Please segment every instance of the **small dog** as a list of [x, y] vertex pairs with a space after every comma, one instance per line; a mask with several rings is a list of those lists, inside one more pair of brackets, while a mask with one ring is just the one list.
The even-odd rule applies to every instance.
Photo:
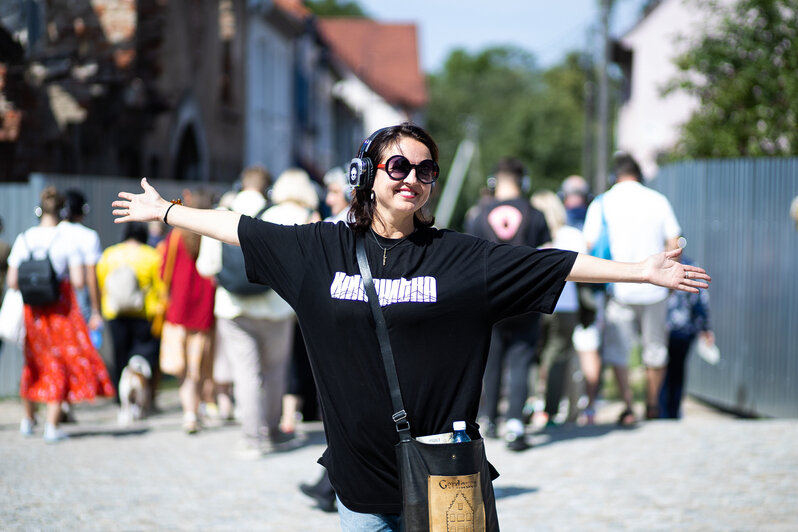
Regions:
[[144, 418], [149, 411], [150, 405], [150, 381], [152, 377], [151, 366], [143, 356], [133, 355], [129, 361], [126, 367], [122, 370], [118, 390], [120, 402], [120, 410], [118, 416], [118, 423], [124, 426]]

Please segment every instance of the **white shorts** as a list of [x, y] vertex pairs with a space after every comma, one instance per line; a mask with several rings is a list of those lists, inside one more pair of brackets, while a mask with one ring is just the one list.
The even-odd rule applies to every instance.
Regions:
[[664, 367], [667, 363], [667, 326], [666, 322], [667, 308], [667, 299], [653, 304], [625, 304], [611, 298], [606, 306], [602, 356], [604, 362], [609, 365], [624, 367], [628, 366], [629, 355], [633, 346], [639, 339], [642, 344], [642, 362], [647, 367], [655, 368]]
[[600, 337], [598, 327], [594, 324], [592, 324], [586, 328], [579, 324], [577, 324], [572, 335], [572, 342], [576, 351], [598, 351], [600, 344]]

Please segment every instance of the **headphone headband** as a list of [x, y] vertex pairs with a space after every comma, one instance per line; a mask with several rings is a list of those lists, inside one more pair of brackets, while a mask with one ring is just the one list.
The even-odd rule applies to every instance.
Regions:
[[363, 158], [368, 150], [371, 144], [379, 133], [383, 131], [383, 130], [387, 128], [381, 128], [374, 132], [368, 137], [365, 139], [361, 145], [357, 155], [358, 158]]

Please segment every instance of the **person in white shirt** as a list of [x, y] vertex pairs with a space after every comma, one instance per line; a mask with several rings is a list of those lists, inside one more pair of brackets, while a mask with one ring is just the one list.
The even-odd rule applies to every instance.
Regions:
[[[545, 382], [545, 412], [547, 416], [547, 426], [554, 426], [560, 403], [564, 393], [570, 392], [573, 386], [569, 384], [571, 374], [574, 349], [572, 338], [575, 327], [578, 322], [579, 300], [576, 282], [567, 281], [552, 314], [542, 314], [541, 319], [541, 331], [540, 354], [541, 377]], [[581, 231], [566, 224], [567, 216], [564, 205], [555, 193], [546, 190], [535, 193], [531, 198], [531, 205], [544, 214], [552, 239], [551, 247], [585, 253], [586, 247]], [[573, 419], [576, 415], [576, 401], [571, 398], [568, 418]]]
[[[601, 231], [603, 217], [606, 221], [613, 261], [633, 262], [654, 253], [676, 249], [681, 230], [670, 204], [665, 196], [645, 186], [639, 166], [630, 155], [621, 154], [616, 157], [614, 166], [616, 182], [607, 192], [593, 201], [588, 209], [583, 232], [589, 248], [597, 241]], [[628, 373], [628, 359], [631, 349], [639, 334], [642, 342], [642, 360], [646, 370], [646, 419], [658, 418], [658, 396], [667, 362], [667, 328], [666, 321], [668, 289], [648, 284], [611, 284], [605, 316], [603, 355], [604, 363], [612, 366], [626, 407], [619, 419], [620, 424], [627, 425], [635, 422]]]
[[100, 309], [100, 300], [95, 268], [102, 254], [102, 250], [98, 233], [94, 230], [81, 223], [89, 211], [89, 206], [83, 193], [76, 189], [70, 189], [65, 192], [65, 204], [59, 226], [74, 247], [76, 252], [79, 256], [84, 269], [85, 289], [77, 291], [76, 295], [90, 331], [94, 331], [103, 325]]
[[[103, 323], [100, 306], [100, 298], [96, 272], [96, 265], [102, 253], [99, 236], [97, 232], [81, 223], [89, 211], [89, 206], [83, 193], [76, 189], [69, 189], [64, 193], [65, 203], [61, 213], [62, 220], [58, 223], [63, 237], [74, 245], [74, 249], [82, 264], [84, 284], [83, 288], [77, 289], [75, 294], [82, 314], [88, 326], [91, 341], [96, 349], [100, 348], [102, 341], [102, 329]], [[75, 422], [69, 403], [65, 401], [62, 405], [62, 422]]]

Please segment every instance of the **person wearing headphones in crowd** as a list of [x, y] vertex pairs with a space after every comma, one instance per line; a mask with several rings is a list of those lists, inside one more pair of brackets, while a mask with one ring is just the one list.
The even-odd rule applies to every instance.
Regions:
[[[77, 295], [81, 310], [88, 324], [90, 331], [94, 331], [102, 327], [102, 318], [100, 310], [100, 298], [95, 268], [102, 254], [102, 249], [98, 233], [82, 223], [89, 211], [89, 205], [84, 194], [80, 190], [74, 189], [68, 189], [65, 193], [65, 203], [62, 220], [59, 224], [69, 236], [81, 258], [84, 269], [85, 289], [78, 291]], [[94, 346], [99, 349], [99, 344]]]
[[[102, 249], [98, 233], [82, 223], [90, 208], [85, 196], [80, 190], [72, 188], [64, 191], [65, 203], [61, 213], [61, 219], [59, 225], [65, 238], [72, 242], [81, 260], [84, 270], [84, 284], [83, 288], [76, 290], [76, 296], [83, 316], [87, 323], [91, 341], [96, 349], [100, 348], [102, 341], [103, 322], [100, 306], [100, 296], [96, 272], [96, 266], [102, 253]], [[62, 407], [62, 422], [75, 422], [72, 411], [68, 402], [63, 402]]]
[[[583, 419], [586, 425], [594, 425], [596, 416], [595, 404], [598, 393], [601, 375], [600, 338], [600, 331], [603, 315], [605, 291], [602, 285], [590, 284], [578, 284], [577, 289], [579, 306], [578, 321], [575, 325], [572, 337], [574, 347], [578, 354], [580, 366], [584, 379], [587, 402], [583, 411]], [[564, 179], [558, 192], [566, 211], [566, 225], [582, 232], [588, 207], [592, 199], [588, 182], [582, 176], [572, 175]]]
[[30, 258], [48, 257], [59, 282], [58, 299], [51, 303], [38, 305], [26, 304], [24, 308], [26, 335], [24, 350], [25, 361], [20, 382], [20, 391], [24, 412], [19, 429], [23, 436], [33, 436], [36, 424], [35, 403], [43, 402], [47, 404], [44, 440], [50, 444], [68, 437], [59, 427], [62, 415], [61, 403], [91, 400], [98, 396], [112, 397], [116, 392], [103, 361], [89, 340], [89, 334], [75, 295], [83, 286], [85, 269], [83, 260], [66, 228], [59, 224], [59, 217], [64, 206], [64, 197], [51, 185], [42, 190], [40, 204], [36, 211], [40, 219], [39, 224], [21, 233], [14, 242], [8, 261], [7, 286], [19, 290], [19, 267]]
[[465, 420], [470, 438], [480, 438], [477, 414], [492, 328], [497, 321], [533, 311], [551, 312], [566, 280], [589, 282], [645, 282], [695, 292], [710, 280], [704, 270], [675, 262], [680, 251], [656, 254], [639, 263], [617, 263], [567, 251], [498, 244], [452, 231], [436, 229], [424, 209], [439, 173], [437, 145], [425, 130], [411, 123], [379, 129], [365, 141], [350, 166], [349, 177], [356, 190], [349, 224], [314, 223], [302, 225], [278, 225], [228, 211], [195, 209], [165, 200], [145, 178], [141, 182], [143, 193], [121, 192], [113, 205], [117, 223], [163, 219], [168, 224], [241, 246], [250, 281], [268, 284], [295, 309], [304, 334], [319, 393], [328, 446], [319, 462], [326, 467], [337, 496], [342, 530], [400, 530], [402, 505], [395, 449], [398, 437], [377, 335], [359, 272], [355, 245], [364, 245], [383, 307], [412, 435], [416, 437], [450, 431], [454, 420]]
[[[612, 365], [625, 407], [618, 420], [619, 425], [632, 425], [636, 420], [628, 372], [628, 364], [630, 353], [639, 331], [642, 344], [642, 359], [646, 373], [646, 419], [659, 419], [659, 394], [665, 373], [668, 349], [667, 318], [668, 288], [646, 284], [617, 284], [609, 287], [609, 298], [605, 308], [602, 352], [604, 364]], [[605, 219], [613, 259], [626, 262], [636, 262], [654, 253], [678, 251], [677, 241], [681, 230], [670, 204], [665, 196], [645, 186], [639, 165], [632, 156], [621, 152], [614, 159], [615, 182], [609, 190], [591, 203], [586, 216], [583, 232], [589, 249], [596, 243], [602, 229], [602, 215]]]
[[[508, 448], [515, 451], [523, 451], [530, 447], [526, 440], [523, 410], [529, 395], [529, 374], [535, 359], [539, 332], [540, 314], [532, 313], [507, 319], [494, 326], [484, 379], [484, 401], [481, 415], [487, 422], [486, 436], [496, 437], [502, 381], [505, 367], [509, 368], [509, 391], [507, 411], [505, 415], [505, 438]], [[497, 243], [529, 246], [535, 248], [550, 244], [551, 237], [544, 215], [532, 206], [524, 196], [529, 186], [524, 166], [518, 159], [506, 157], [498, 162], [494, 176], [490, 176], [488, 188], [493, 190], [493, 198], [481, 205], [477, 214], [470, 225], [473, 235]]]
[[[571, 393], [573, 389], [573, 367], [572, 360], [574, 352], [572, 337], [579, 315], [578, 291], [576, 283], [567, 282], [558, 300], [553, 313], [541, 316], [540, 337], [538, 347], [540, 354], [540, 380], [545, 391], [545, 411], [548, 427], [556, 427], [560, 403], [564, 395], [569, 395], [569, 406], [566, 421], [575, 420], [577, 411], [575, 394]], [[581, 231], [566, 224], [566, 210], [558, 196], [549, 190], [541, 190], [532, 195], [531, 202], [534, 207], [543, 213], [552, 237], [552, 247], [584, 253], [586, 248]]]
[[567, 218], [565, 223], [569, 226], [582, 230], [587, 211], [588, 205], [592, 199], [588, 182], [581, 175], [571, 175], [563, 180], [559, 190], [558, 195], [562, 202], [566, 210]]
[[339, 221], [348, 221], [348, 216], [351, 206], [351, 202], [353, 190], [352, 186], [348, 182], [347, 175], [343, 169], [339, 167], [334, 167], [327, 172], [324, 176], [323, 181], [328, 190], [325, 199], [326, 204], [330, 209], [332, 214], [323, 221], [335, 223]]

